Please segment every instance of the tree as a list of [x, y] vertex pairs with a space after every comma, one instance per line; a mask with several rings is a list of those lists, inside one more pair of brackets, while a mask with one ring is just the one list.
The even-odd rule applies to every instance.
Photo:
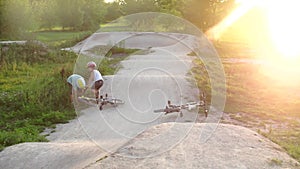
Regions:
[[184, 12], [183, 13], [183, 17], [191, 22], [204, 31], [205, 31], [222, 20], [223, 18], [227, 16], [234, 6], [234, 0], [188, 0], [185, 6]]
[[106, 19], [103, 19], [107, 22], [109, 22], [117, 19], [122, 16], [123, 12], [122, 14], [120, 3], [119, 5], [119, 2], [115, 2], [107, 4], [107, 13], [106, 13], [104, 18]]
[[60, 0], [56, 0], [56, 7], [55, 7], [58, 20], [58, 24], [63, 27], [63, 29], [67, 27], [70, 28], [80, 30], [95, 30], [99, 28], [100, 23], [104, 18], [105, 12], [106, 14], [105, 4], [103, 0], [66, 0], [62, 1]]
[[5, 29], [4, 22], [5, 21], [4, 16], [4, 12], [6, 1], [7, 0], [0, 0], [0, 31], [1, 29], [0, 34], [0, 38], [3, 38], [4, 34], [3, 30]]
[[28, 0], [1, 0], [0, 3], [1, 12], [0, 13], [0, 28], [1, 32], [0, 34], [1, 38], [21, 38], [20, 36], [25, 32], [32, 27], [33, 19], [29, 12], [30, 10]]
[[80, 28], [83, 22], [83, 12], [81, 9], [84, 4], [84, 0], [61, 0], [57, 0], [55, 1], [56, 5], [55, 7], [56, 11], [56, 14], [58, 18], [58, 24], [63, 27], [63, 29], [67, 28], [68, 27], [73, 29]]
[[175, 15], [180, 16], [182, 15], [182, 10], [185, 3], [185, 0], [119, 0], [118, 3], [122, 6], [121, 10], [122, 8], [123, 13], [127, 15], [135, 13], [146, 12], [161, 12]]
[[159, 8], [160, 12], [166, 13], [178, 16], [182, 16], [182, 13], [184, 9], [185, 4], [186, 6], [186, 1], [184, 0], [155, 0]]
[[103, 0], [85, 0], [84, 3], [84, 4], [81, 9], [81, 10], [83, 14], [83, 18], [82, 22], [81, 29], [86, 30], [96, 30], [99, 28], [99, 24], [104, 20], [104, 17], [106, 13], [105, 4]]
[[38, 24], [40, 29], [41, 28], [46, 28], [50, 30], [55, 26], [56, 26], [58, 22], [58, 18], [56, 14], [56, 10], [55, 9], [56, 5], [55, 1], [43, 0], [39, 0], [41, 1], [34, 1], [31, 6], [32, 6], [32, 11], [35, 18], [35, 20]]
[[159, 10], [158, 5], [157, 7], [157, 2], [154, 0], [119, 0], [118, 2], [121, 6], [121, 10], [124, 15], [128, 15], [137, 13], [146, 12], [158, 12]]

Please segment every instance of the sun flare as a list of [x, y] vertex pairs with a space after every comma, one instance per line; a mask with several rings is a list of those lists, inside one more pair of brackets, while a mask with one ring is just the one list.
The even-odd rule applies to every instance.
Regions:
[[[300, 0], [235, 0], [237, 7], [222, 21], [207, 32], [208, 37], [212, 39], [219, 39], [227, 29], [242, 17], [254, 8], [259, 8], [264, 16], [256, 15], [259, 17], [266, 18], [265, 25], [260, 25], [260, 21], [255, 26], [255, 17], [254, 20], [248, 22], [254, 22], [253, 29], [266, 29], [269, 33], [268, 37], [270, 37], [271, 45], [275, 52], [277, 52], [279, 55], [289, 59], [300, 59], [300, 49], [299, 45], [300, 35], [300, 24], [299, 20], [300, 12], [299, 8], [300, 4]], [[256, 20], [260, 20], [260, 18], [256, 18]], [[249, 36], [253, 36], [249, 32]], [[261, 42], [257, 42], [258, 44]]]
[[300, 4], [300, 1], [296, 0], [279, 0], [273, 1], [269, 0], [262, 4], [265, 9], [268, 18], [268, 22], [271, 37], [274, 44], [276, 48], [280, 53], [286, 57], [292, 58], [296, 58], [300, 57], [300, 49], [299, 45], [300, 35], [300, 24], [299, 20], [300, 12], [299, 8]]
[[207, 33], [206, 33], [210, 39], [219, 39], [224, 32], [229, 27], [235, 22], [248, 12], [251, 8], [253, 8], [254, 3], [249, 1], [243, 0], [239, 0], [235, 3], [239, 4], [239, 7], [234, 10], [224, 19], [219, 23], [207, 31]]

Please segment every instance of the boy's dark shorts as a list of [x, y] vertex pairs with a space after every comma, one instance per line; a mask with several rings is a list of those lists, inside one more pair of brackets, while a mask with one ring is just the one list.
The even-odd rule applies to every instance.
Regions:
[[92, 87], [92, 89], [98, 90], [102, 87], [104, 83], [103, 80], [98, 80], [100, 81], [96, 81]]

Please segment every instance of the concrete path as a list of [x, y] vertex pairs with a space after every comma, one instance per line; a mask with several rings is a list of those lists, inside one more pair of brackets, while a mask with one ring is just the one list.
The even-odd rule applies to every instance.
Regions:
[[57, 126], [56, 132], [48, 136], [50, 143], [28, 143], [17, 145], [7, 148], [0, 153], [0, 168], [83, 168], [103, 157], [107, 154], [115, 151], [134, 137], [148, 128], [155, 125], [166, 122], [192, 122], [196, 121], [198, 114], [195, 112], [184, 112], [184, 117], [181, 119], [177, 113], [171, 114], [166, 116], [161, 113], [154, 114], [153, 109], [159, 109], [165, 107], [167, 100], [171, 100], [177, 104], [183, 103], [197, 99], [198, 93], [196, 86], [192, 84], [192, 80], [187, 75], [191, 67], [192, 62], [192, 58], [186, 55], [192, 51], [186, 44], [195, 45], [196, 41], [191, 36], [176, 34], [141, 33], [137, 34], [129, 33], [105, 33], [101, 34], [95, 34], [92, 39], [79, 47], [74, 46], [73, 50], [80, 48], [82, 53], [86, 52], [98, 45], [106, 45], [122, 37], [126, 37], [125, 47], [145, 49], [152, 47], [151, 52], [145, 55], [132, 55], [126, 60], [122, 61], [122, 69], [114, 76], [106, 77], [105, 84], [101, 92], [109, 94], [124, 100], [127, 103], [116, 108], [112, 107], [106, 107], [101, 113], [96, 106], [81, 110], [77, 119], [67, 124]]

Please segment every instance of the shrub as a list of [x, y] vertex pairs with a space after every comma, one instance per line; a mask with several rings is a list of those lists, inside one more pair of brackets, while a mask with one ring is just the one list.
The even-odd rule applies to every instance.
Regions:
[[52, 124], [61, 123], [65, 123], [69, 121], [66, 120], [66, 116], [62, 113], [57, 111], [50, 111], [52, 112], [44, 113], [43, 114], [41, 118], [43, 122]]
[[12, 132], [6, 131], [0, 131], [0, 144], [3, 148], [4, 147], [20, 143], [25, 142], [32, 142], [47, 141], [44, 137], [39, 135], [40, 132], [36, 126], [28, 125], [21, 128], [17, 128], [13, 131]]
[[33, 42], [29, 42], [22, 45], [18, 44], [2, 45], [0, 47], [1, 51], [0, 65], [12, 65], [12, 68], [16, 68], [17, 65], [24, 62], [29, 64], [36, 63], [41, 63], [47, 61], [49, 57], [49, 53], [47, 48], [43, 45], [39, 43]]
[[[66, 83], [66, 76], [70, 74], [72, 69], [72, 61], [76, 58], [76, 54], [64, 51], [51, 51], [39, 44], [27, 44], [23, 45], [12, 45], [7, 48], [6, 46], [4, 52], [0, 56], [0, 76], [6, 78], [1, 78], [0, 83], [0, 150], [7, 146], [24, 142], [41, 141], [46, 141], [45, 137], [38, 134], [46, 127], [51, 127], [58, 123], [64, 123], [77, 115], [73, 110], [69, 100], [69, 89]], [[63, 67], [65, 71], [65, 75], [63, 78], [60, 72]], [[4, 46], [0, 46], [2, 51]]]

